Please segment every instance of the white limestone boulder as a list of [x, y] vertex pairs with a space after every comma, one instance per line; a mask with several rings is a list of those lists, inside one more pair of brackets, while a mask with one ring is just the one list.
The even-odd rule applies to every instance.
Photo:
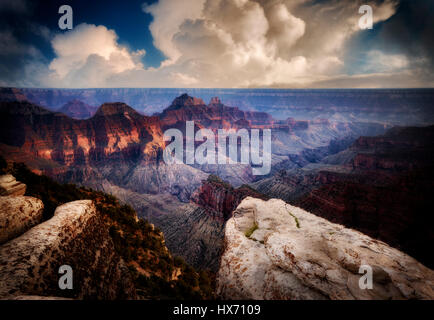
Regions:
[[[359, 232], [328, 221], [277, 199], [266, 201], [249, 197], [242, 201], [225, 227], [225, 250], [222, 257], [217, 279], [217, 294], [224, 299], [434, 299], [434, 272], [406, 254]], [[359, 268], [363, 265], [369, 265], [373, 272], [373, 289], [364, 289], [358, 285], [363, 273], [359, 274]]]

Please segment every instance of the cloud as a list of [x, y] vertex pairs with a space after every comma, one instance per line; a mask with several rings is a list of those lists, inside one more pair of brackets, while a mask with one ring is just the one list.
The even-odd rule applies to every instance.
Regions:
[[63, 86], [96, 87], [107, 85], [107, 78], [115, 74], [119, 74], [125, 71], [144, 67], [140, 61], [140, 57], [145, 54], [145, 51], [131, 52], [126, 48], [121, 46], [117, 43], [117, 35], [113, 30], [109, 30], [104, 26], [98, 26], [86, 24], [80, 24], [71, 31], [55, 36], [51, 42], [52, 46], [57, 57], [49, 64], [50, 75], [48, 81], [52, 83], [63, 83]]
[[378, 49], [384, 52], [405, 54], [409, 61], [409, 68], [419, 73], [419, 77], [429, 80], [433, 80], [434, 58], [434, 42], [433, 38], [434, 32], [434, 1], [414, 0], [401, 0], [397, 12], [381, 29], [378, 36]]
[[381, 51], [377, 50], [372, 50], [367, 53], [367, 59], [368, 61], [363, 67], [366, 73], [372, 72], [373, 73], [383, 72], [398, 71], [403, 69], [409, 66], [409, 61], [405, 54], [386, 54]]
[[46, 61], [40, 51], [34, 46], [20, 41], [16, 38], [11, 30], [6, 29], [0, 31], [0, 86], [9, 86], [13, 85], [18, 86], [35, 86], [35, 79], [41, 73], [37, 70], [46, 68]]
[[174, 63], [181, 54], [172, 41], [173, 36], [179, 31], [179, 26], [187, 19], [194, 19], [199, 18], [202, 11], [204, 0], [185, 0], [181, 1], [162, 0], [152, 5], [143, 4], [143, 9], [144, 11], [153, 15], [154, 20], [149, 27], [154, 38], [154, 45], [158, 48], [165, 54], [168, 59], [163, 65], [168, 65]]
[[[322, 1], [300, 0], [161, 0], [151, 5], [143, 5], [143, 11], [154, 16], [150, 28], [154, 45], [167, 57], [157, 69], [144, 66], [141, 59], [146, 53], [145, 49], [133, 51], [119, 43], [116, 32], [101, 25], [80, 24], [70, 31], [58, 34], [53, 38], [48, 31], [45, 38], [50, 40], [55, 56], [44, 68], [40, 59], [26, 69], [33, 70], [26, 82], [49, 87], [252, 87], [355, 87], [375, 85], [379, 87], [424, 85], [433, 83], [431, 68], [426, 68], [432, 60], [427, 55], [414, 57], [414, 50], [389, 50], [380, 46], [364, 47], [363, 42], [351, 47], [348, 42], [372, 31], [360, 30], [357, 24], [361, 16], [357, 11], [364, 1], [350, 1], [326, 0]], [[390, 30], [396, 30], [400, 24], [387, 28], [389, 21], [395, 21], [401, 7], [397, 0], [374, 0], [369, 3], [373, 7], [375, 28], [380, 38], [390, 38]], [[424, 46], [423, 52], [429, 52], [429, 46]], [[363, 52], [354, 57], [361, 48]]]
[[178, 72], [172, 72], [170, 75], [170, 76], [175, 83], [180, 83], [180, 84], [189, 86], [190, 85], [197, 84], [198, 82], [199, 81], [195, 78]]
[[287, 7], [282, 3], [278, 3], [271, 6], [267, 12], [267, 19], [269, 22], [269, 28], [267, 31], [267, 35], [269, 42], [275, 46], [279, 46], [280, 51], [276, 53], [281, 56], [285, 56], [287, 51], [305, 34], [306, 24], [303, 20], [291, 14]]
[[[405, 70], [398, 72], [392, 72], [376, 73], [349, 75], [340, 75], [313, 82], [311, 87], [318, 88], [411, 88], [434, 87], [434, 79], [422, 79], [418, 73], [411, 70]], [[283, 85], [277, 85], [274, 87], [286, 87]]]
[[[359, 32], [358, 21], [360, 17], [357, 11], [362, 1], [326, 1], [315, 3], [310, 1], [260, 0], [211, 0], [195, 2], [195, 10], [182, 10], [176, 19], [167, 15], [170, 11], [172, 16], [179, 7], [179, 1], [164, 0], [145, 9], [155, 17], [151, 29], [155, 44], [169, 59], [162, 64], [161, 69], [170, 68], [186, 76], [195, 78], [203, 87], [240, 87], [271, 86], [285, 83], [289, 86], [307, 86], [328, 76], [334, 76], [340, 72], [343, 65], [343, 48], [346, 41], [353, 35]], [[396, 9], [396, 1], [387, 0], [373, 2], [374, 18], [375, 23], [386, 20], [392, 16]], [[188, 2], [186, 7], [191, 8], [192, 3]]]

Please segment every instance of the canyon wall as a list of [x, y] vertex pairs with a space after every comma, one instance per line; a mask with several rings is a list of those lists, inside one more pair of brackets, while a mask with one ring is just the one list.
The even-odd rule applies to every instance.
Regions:
[[[67, 203], [58, 207], [53, 217], [32, 227], [27, 222], [25, 226], [28, 230], [23, 230], [23, 225], [19, 230], [21, 235], [14, 231], [15, 238], [7, 237], [7, 241], [0, 246], [0, 298], [7, 299], [24, 296], [60, 297], [78, 299], [131, 299], [136, 297], [135, 288], [128, 269], [124, 262], [115, 251], [113, 243], [106, 226], [92, 201], [88, 200], [82, 200]], [[8, 206], [1, 206], [0, 213], [2, 218], [28, 220], [38, 223], [43, 206], [40, 200], [30, 197], [8, 197], [0, 198]], [[58, 268], [63, 265], [70, 265], [73, 271], [73, 290], [61, 290], [58, 283], [60, 276]], [[13, 234], [2, 227], [1, 236]], [[10, 221], [9, 226], [13, 225]]]

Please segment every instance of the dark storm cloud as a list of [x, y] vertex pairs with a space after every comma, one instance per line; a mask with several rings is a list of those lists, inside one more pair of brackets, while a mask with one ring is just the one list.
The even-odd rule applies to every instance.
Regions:
[[434, 70], [434, 1], [426, 0], [402, 0], [399, 5], [396, 14], [382, 26], [381, 31], [378, 36], [378, 40], [383, 50], [393, 52], [402, 52], [407, 55], [413, 68], [417, 69], [421, 76], [431, 77]]
[[48, 53], [52, 52], [49, 41], [51, 37], [51, 33], [49, 28], [35, 20], [33, 15], [35, 10], [35, 2], [27, 1], [23, 0], [15, 1], [0, 0], [0, 85], [5, 86], [34, 86], [38, 84], [27, 80], [31, 78], [31, 73], [35, 72], [35, 68], [47, 63], [50, 56]]
[[386, 47], [393, 49], [397, 47], [417, 55], [424, 55], [429, 56], [432, 61], [434, 57], [434, 1], [422, 0], [403, 0], [399, 5], [397, 11], [393, 17], [382, 26], [380, 37]]

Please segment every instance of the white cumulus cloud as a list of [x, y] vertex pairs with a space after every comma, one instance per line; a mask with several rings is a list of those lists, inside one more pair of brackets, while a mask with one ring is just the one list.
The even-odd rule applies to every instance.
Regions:
[[113, 30], [109, 30], [104, 26], [98, 26], [86, 24], [80, 24], [71, 31], [55, 36], [51, 42], [55, 53], [57, 57], [49, 64], [50, 76], [48, 80], [57, 83], [62, 83], [66, 86], [77, 86], [82, 87], [102, 86], [106, 85], [107, 77], [137, 68], [143, 68], [139, 58], [145, 53], [144, 51], [130, 52], [127, 48], [120, 46], [117, 42], [117, 35]]

